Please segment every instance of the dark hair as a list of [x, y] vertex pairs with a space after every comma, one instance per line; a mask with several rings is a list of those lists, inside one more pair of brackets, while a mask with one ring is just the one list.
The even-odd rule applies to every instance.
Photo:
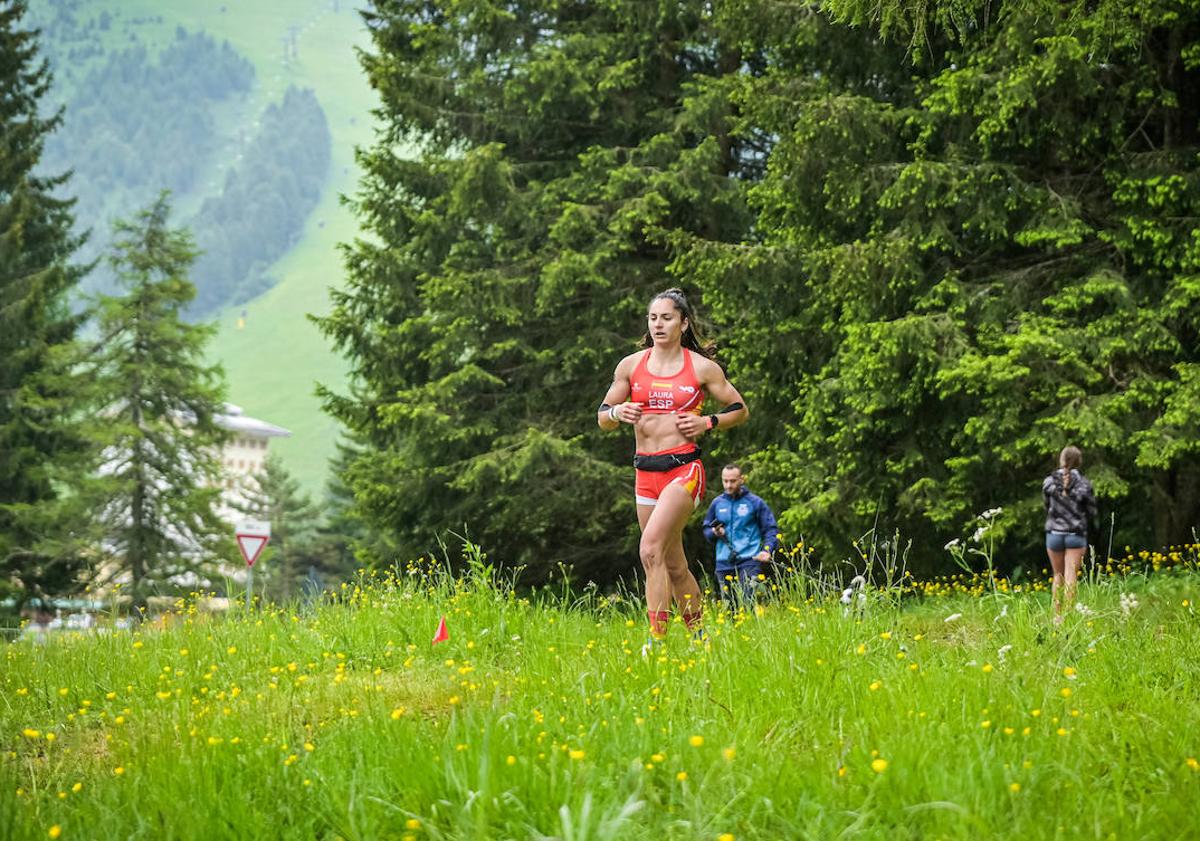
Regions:
[[738, 463], [726, 463], [722, 469], [722, 473], [726, 470], [734, 469], [739, 471], [739, 473], [743, 472], [741, 467]]
[[[682, 290], [678, 288], [671, 288], [658, 293], [651, 299], [650, 304], [660, 299], [668, 299], [672, 302], [683, 318], [687, 320], [688, 324], [681, 338], [681, 345], [710, 359], [714, 357], [717, 349], [715, 343], [704, 343], [699, 336], [698, 323], [692, 308]], [[653, 340], [648, 330], [642, 337], [642, 347], [647, 348], [653, 347]]]

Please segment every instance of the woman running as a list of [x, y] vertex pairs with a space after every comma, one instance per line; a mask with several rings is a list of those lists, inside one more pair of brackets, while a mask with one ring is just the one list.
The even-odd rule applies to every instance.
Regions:
[[[681, 289], [670, 289], [656, 295], [650, 303], [643, 349], [621, 359], [597, 416], [600, 427], [609, 431], [624, 423], [634, 426], [636, 448], [634, 463], [636, 470], [635, 500], [641, 529], [640, 556], [645, 573], [650, 639], [644, 653], [667, 635], [670, 603], [674, 599], [689, 630], [702, 639], [700, 624], [702, 612], [701, 592], [684, 555], [681, 531], [704, 495], [705, 476], [697, 440], [711, 430], [731, 428], [746, 421], [749, 414], [738, 391], [728, 382], [720, 366], [711, 359], [714, 349], [700, 344], [692, 309]], [[701, 416], [705, 392], [724, 406], [719, 414]]]

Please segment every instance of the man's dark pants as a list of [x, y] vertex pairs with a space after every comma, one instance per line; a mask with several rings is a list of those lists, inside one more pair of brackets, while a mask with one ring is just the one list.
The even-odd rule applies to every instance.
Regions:
[[750, 559], [739, 559], [734, 566], [725, 565], [716, 569], [716, 574], [721, 599], [728, 607], [730, 611], [736, 611], [740, 606], [748, 610], [753, 608], [756, 598], [756, 590], [761, 583], [757, 577], [763, 573], [763, 564], [751, 557]]

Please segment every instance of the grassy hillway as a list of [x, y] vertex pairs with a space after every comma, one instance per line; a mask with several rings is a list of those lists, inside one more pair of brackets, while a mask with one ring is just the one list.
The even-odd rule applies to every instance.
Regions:
[[[694, 643], [676, 623], [664, 648], [643, 658], [644, 622], [639, 600], [582, 591], [519, 596], [477, 558], [457, 581], [423, 563], [362, 580], [319, 604], [211, 618], [186, 601], [154, 628], [7, 646], [0, 689], [0, 820], [14, 838], [564, 839], [997, 838], [1194, 838], [1200, 787], [1200, 634], [1197, 547], [1189, 547], [1170, 571], [1144, 577], [1121, 565], [1084, 583], [1080, 609], [1059, 629], [1051, 625], [1044, 587], [963, 578], [866, 592], [862, 605], [842, 606], [837, 589], [793, 578], [761, 612], [734, 616], [709, 605], [709, 644]], [[433, 629], [444, 614], [451, 639], [431, 646]]]
[[[358, 231], [353, 217], [339, 202], [339, 195], [354, 193], [358, 176], [353, 148], [370, 143], [374, 99], [353, 49], [367, 45], [368, 37], [354, 3], [337, 0], [257, 0], [253, 3], [161, 2], [154, 0], [86, 0], [76, 14], [87, 20], [106, 10], [116, 13], [117, 22], [105, 36], [109, 47], [119, 47], [123, 24], [130, 21], [138, 38], [153, 50], [173, 40], [178, 25], [228, 42], [255, 65], [256, 79], [250, 95], [218, 106], [216, 116], [223, 147], [202, 181], [210, 191], [220, 186], [226, 171], [256, 134], [258, 118], [269, 104], [281, 102], [288, 85], [313, 89], [326, 115], [333, 141], [330, 175], [319, 204], [309, 217], [301, 239], [285, 256], [265, 270], [279, 285], [250, 303], [231, 308], [217, 316], [220, 331], [210, 352], [226, 368], [230, 398], [249, 414], [291, 429], [294, 436], [271, 444], [309, 493], [321, 494], [339, 429], [333, 420], [322, 413], [313, 391], [317, 380], [340, 388], [347, 368], [305, 316], [329, 309], [327, 289], [341, 283], [342, 267], [336, 244], [352, 240]], [[186, 222], [206, 193], [178, 197], [174, 223]], [[295, 54], [285, 59], [284, 38], [294, 40]], [[238, 329], [238, 318], [246, 310], [245, 329]], [[93, 236], [108, 236], [102, 225]]]

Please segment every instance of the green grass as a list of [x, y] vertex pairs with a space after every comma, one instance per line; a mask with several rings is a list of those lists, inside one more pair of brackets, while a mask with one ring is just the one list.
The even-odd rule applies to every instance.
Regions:
[[[522, 598], [478, 566], [463, 580], [409, 573], [363, 583], [316, 607], [213, 618], [182, 604], [168, 627], [7, 647], [0, 692], [0, 820], [14, 838], [43, 838], [57, 825], [65, 838], [627, 839], [934, 838], [1193, 838], [1200, 787], [1200, 651], [1196, 572], [1107, 577], [1084, 585], [1079, 597], [1095, 615], [1073, 614], [1061, 629], [1051, 626], [1044, 590], [970, 598], [961, 586], [932, 588], [948, 595], [901, 600], [873, 590], [862, 614], [845, 615], [835, 596], [809, 599], [801, 588], [788, 589], [758, 615], [730, 616], [709, 606], [710, 645], [693, 644], [676, 624], [662, 653], [643, 659], [644, 622], [637, 599], [606, 599], [593, 592]], [[447, 616], [451, 639], [434, 647], [429, 642], [439, 616]], [[1138, 600], [1127, 613], [1119, 600], [1129, 592]]]
[[[251, 415], [290, 429], [294, 435], [271, 444], [306, 490], [318, 498], [323, 490], [338, 433], [337, 424], [322, 412], [314, 391], [317, 381], [343, 391], [347, 366], [305, 316], [329, 311], [328, 288], [341, 285], [344, 270], [336, 244], [351, 241], [358, 235], [357, 222], [339, 202], [339, 195], [354, 193], [359, 175], [353, 148], [371, 143], [375, 97], [362, 73], [353, 48], [367, 46], [368, 38], [354, 3], [341, 1], [335, 14], [331, 0], [257, 0], [253, 3], [183, 2], [163, 4], [157, 0], [99, 0], [86, 4], [81, 19], [98, 15], [102, 9], [119, 10], [120, 17], [107, 37], [112, 47], [122, 45], [122, 21], [163, 16], [163, 23], [142, 23], [134, 28], [139, 38], [151, 45], [167, 43], [178, 25], [228, 41], [256, 66], [256, 85], [248, 98], [218, 109], [218, 133], [229, 142], [200, 183], [219, 183], [238, 148], [232, 140], [241, 129], [247, 141], [254, 135], [254, 122], [269, 103], [280, 101], [289, 84], [314, 90], [328, 120], [333, 142], [330, 175], [319, 205], [312, 211], [298, 244], [266, 271], [280, 283], [252, 302], [222, 311], [215, 319], [220, 329], [210, 354], [226, 368], [230, 399]], [[281, 38], [297, 25], [297, 59], [284, 63]], [[176, 220], [195, 210], [203, 196], [199, 194], [178, 200]], [[247, 311], [244, 330], [236, 326], [243, 309]]]

